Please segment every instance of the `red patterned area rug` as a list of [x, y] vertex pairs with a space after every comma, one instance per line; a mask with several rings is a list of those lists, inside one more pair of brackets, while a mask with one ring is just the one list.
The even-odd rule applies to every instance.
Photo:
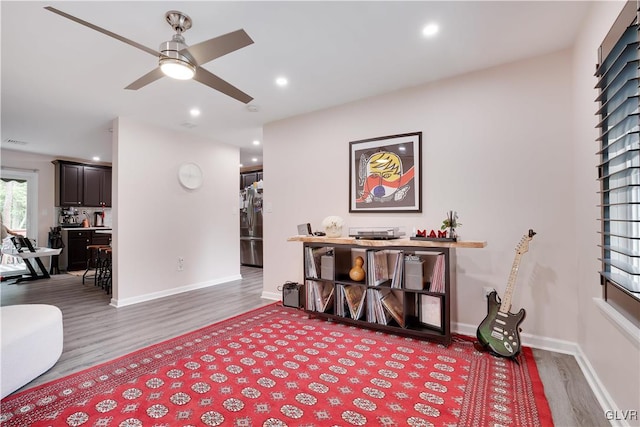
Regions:
[[10, 396], [2, 401], [0, 422], [5, 426], [219, 426], [491, 426], [495, 425], [548, 426], [553, 424], [550, 411], [531, 351], [525, 347], [518, 358], [519, 364], [475, 350], [472, 339], [457, 336], [449, 347], [425, 341], [421, 341], [307, 317], [305, 313], [273, 304], [229, 319], [86, 370]]

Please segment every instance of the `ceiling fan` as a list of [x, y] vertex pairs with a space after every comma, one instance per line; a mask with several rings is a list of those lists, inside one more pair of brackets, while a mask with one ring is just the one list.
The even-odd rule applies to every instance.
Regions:
[[160, 46], [158, 52], [152, 49], [52, 7], [48, 5], [45, 9], [149, 53], [159, 58], [159, 66], [135, 81], [124, 89], [137, 90], [157, 80], [166, 75], [178, 79], [193, 79], [233, 98], [246, 104], [250, 102], [253, 98], [222, 79], [201, 67], [205, 63], [254, 43], [244, 30], [239, 30], [201, 42], [190, 47], [185, 44], [185, 40], [182, 34], [192, 26], [192, 19], [184, 13], [174, 10], [168, 11], [165, 15], [166, 20], [176, 32], [171, 41], [163, 42]]

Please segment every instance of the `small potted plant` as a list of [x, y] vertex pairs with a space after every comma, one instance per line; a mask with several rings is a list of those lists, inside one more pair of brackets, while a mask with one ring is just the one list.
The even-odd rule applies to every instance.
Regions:
[[458, 216], [456, 211], [448, 211], [445, 219], [441, 227], [441, 230], [445, 230], [448, 229], [448, 237], [452, 239], [457, 239], [456, 228], [457, 228], [463, 225], [458, 220]]

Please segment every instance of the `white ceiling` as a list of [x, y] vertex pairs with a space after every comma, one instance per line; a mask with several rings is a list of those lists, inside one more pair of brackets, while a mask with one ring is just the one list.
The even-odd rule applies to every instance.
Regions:
[[[1, 1], [1, 141], [4, 148], [89, 160], [96, 155], [111, 162], [111, 120], [122, 115], [164, 127], [202, 135], [217, 141], [240, 146], [244, 166], [250, 166], [250, 157], [258, 157], [261, 164], [261, 147], [254, 147], [251, 141], [262, 138], [262, 124], [440, 79], [571, 47], [590, 3], [573, 1], [491, 2], [240, 2], [148, 2], [44, 2]], [[243, 28], [256, 43], [208, 63], [204, 67], [255, 98], [252, 102], [260, 111], [249, 112], [246, 105], [194, 81], [177, 81], [165, 77], [135, 92], [123, 88], [157, 66], [156, 57], [43, 9], [49, 5], [154, 49], [174, 35], [163, 14], [174, 8], [191, 16], [194, 26], [184, 34], [188, 45]], [[420, 35], [423, 25], [436, 21], [442, 31], [430, 40]], [[274, 85], [275, 77], [283, 75], [290, 81], [286, 89]], [[197, 119], [188, 114], [193, 106], [203, 111]]]

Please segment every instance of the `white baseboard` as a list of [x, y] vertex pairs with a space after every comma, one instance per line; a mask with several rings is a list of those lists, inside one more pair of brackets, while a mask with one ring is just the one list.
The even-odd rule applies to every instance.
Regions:
[[452, 333], [455, 333], [467, 336], [476, 336], [477, 326], [466, 324], [454, 322], [452, 322], [451, 325], [451, 329]]
[[[608, 410], [616, 410], [615, 414], [620, 414], [618, 407], [613, 399], [599, 379], [593, 367], [580, 347], [578, 347], [578, 353], [574, 356], [596, 398], [602, 407]], [[629, 427], [630, 425], [624, 420], [610, 420], [610, 425], [618, 427]]]
[[[529, 347], [567, 354], [577, 357], [579, 350], [579, 346], [575, 343], [568, 341], [545, 337], [524, 333], [521, 336], [522, 344]], [[477, 326], [473, 325], [458, 323], [452, 323], [451, 326], [452, 332], [468, 336], [476, 336]]]
[[282, 298], [282, 294], [278, 292], [267, 292], [263, 291], [262, 295], [261, 293], [261, 298], [277, 301], [281, 300]]
[[110, 304], [112, 306], [118, 308], [139, 303], [157, 299], [190, 291], [209, 287], [242, 279], [242, 276], [239, 274], [237, 275], [225, 277], [214, 280], [192, 284], [176, 288], [172, 288], [167, 290], [145, 294], [129, 298], [119, 299], [112, 298]]

